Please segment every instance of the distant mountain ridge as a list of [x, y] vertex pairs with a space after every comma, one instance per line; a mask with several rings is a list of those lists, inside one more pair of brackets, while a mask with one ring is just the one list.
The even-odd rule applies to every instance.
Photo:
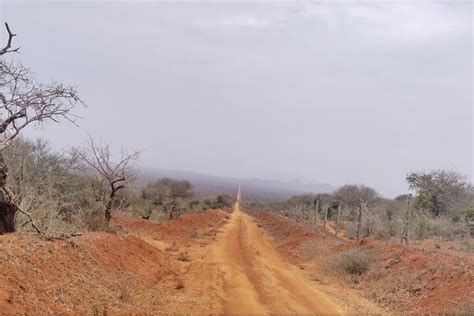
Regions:
[[284, 200], [294, 195], [306, 193], [325, 193], [333, 191], [335, 188], [328, 184], [301, 183], [297, 181], [292, 181], [288, 182], [260, 179], [240, 179], [202, 174], [197, 172], [181, 170], [171, 170], [151, 168], [141, 168], [139, 171], [139, 178], [144, 181], [148, 181], [165, 177], [182, 180], [184, 179], [190, 181], [193, 186], [195, 192], [199, 195], [213, 195], [222, 193], [232, 195], [236, 194], [239, 183], [242, 187], [242, 194], [244, 199], [261, 201], [266, 200]]

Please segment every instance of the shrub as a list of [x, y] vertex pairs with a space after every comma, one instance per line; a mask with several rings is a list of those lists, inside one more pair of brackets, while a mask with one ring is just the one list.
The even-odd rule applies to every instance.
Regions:
[[217, 209], [228, 208], [232, 206], [233, 200], [231, 196], [223, 194], [225, 195], [210, 196], [205, 198], [203, 201], [204, 204], [206, 209]]
[[189, 256], [186, 252], [182, 252], [178, 255], [177, 259], [180, 261], [186, 262], [190, 262], [191, 260]]
[[372, 250], [364, 249], [351, 249], [338, 254], [334, 256], [332, 262], [333, 268], [353, 275], [358, 274], [359, 275], [369, 270], [370, 266], [374, 259], [373, 252]]
[[474, 315], [474, 299], [469, 299], [469, 300], [462, 302], [453, 310], [453, 315]]
[[450, 240], [454, 239], [456, 237], [463, 237], [469, 234], [468, 226], [463, 222], [456, 222], [451, 219], [444, 217], [434, 217], [428, 213], [419, 215], [414, 228], [414, 236], [418, 239], [422, 239], [433, 236], [440, 237]]
[[89, 209], [80, 209], [75, 217], [75, 221], [78, 226], [89, 231], [102, 231], [105, 226], [105, 222], [103, 213], [97, 204], [96, 207]]
[[175, 289], [178, 290], [183, 289], [185, 286], [184, 282], [182, 280], [178, 280], [176, 284]]

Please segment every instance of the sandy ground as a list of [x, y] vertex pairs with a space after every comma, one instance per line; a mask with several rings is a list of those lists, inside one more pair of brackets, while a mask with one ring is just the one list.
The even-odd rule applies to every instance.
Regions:
[[301, 275], [300, 269], [286, 262], [282, 258], [267, 241], [263, 230], [259, 228], [249, 215], [242, 212], [237, 203], [229, 223], [224, 227], [224, 231], [219, 237], [212, 249], [212, 255], [209, 259], [213, 262], [217, 262], [224, 276], [223, 312], [244, 314], [293, 313], [341, 314], [343, 310], [317, 289]]

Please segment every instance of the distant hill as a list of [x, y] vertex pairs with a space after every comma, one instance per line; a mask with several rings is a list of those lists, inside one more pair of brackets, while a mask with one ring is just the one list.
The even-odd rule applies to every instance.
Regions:
[[330, 184], [324, 184], [302, 183], [295, 181], [287, 182], [259, 179], [240, 179], [216, 176], [201, 174], [193, 171], [171, 170], [148, 168], [142, 168], [139, 172], [139, 177], [143, 181], [148, 181], [160, 178], [167, 177], [177, 179], [185, 179], [191, 182], [196, 193], [200, 195], [228, 194], [232, 195], [236, 194], [239, 183], [242, 187], [242, 194], [244, 199], [251, 200], [265, 201], [276, 200], [284, 200], [294, 195], [306, 193], [324, 193], [333, 191], [334, 189]]

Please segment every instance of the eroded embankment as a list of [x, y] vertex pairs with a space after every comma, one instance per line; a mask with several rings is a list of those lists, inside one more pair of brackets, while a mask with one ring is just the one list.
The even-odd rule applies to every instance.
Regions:
[[[200, 302], [199, 293], [194, 293], [196, 297], [188, 295], [186, 288], [178, 289], [183, 271], [196, 258], [185, 257], [182, 261], [178, 258], [185, 243], [200, 243], [205, 235], [209, 238], [216, 235], [215, 230], [222, 225], [227, 213], [220, 211], [209, 211], [204, 213], [183, 216], [182, 220], [158, 224], [141, 220], [116, 216], [116, 223], [120, 223], [124, 231], [117, 234], [103, 233], [91, 233], [66, 241], [47, 241], [31, 235], [13, 234], [0, 236], [0, 313], [62, 313], [79, 312], [88, 314], [108, 312], [138, 312], [142, 313], [171, 312], [189, 312], [193, 310], [200, 312], [212, 310], [212, 302]], [[170, 242], [178, 236], [179, 240], [173, 251], [165, 251], [128, 232], [147, 227], [153, 240], [154, 232]], [[193, 234], [185, 234], [186, 230]]]

